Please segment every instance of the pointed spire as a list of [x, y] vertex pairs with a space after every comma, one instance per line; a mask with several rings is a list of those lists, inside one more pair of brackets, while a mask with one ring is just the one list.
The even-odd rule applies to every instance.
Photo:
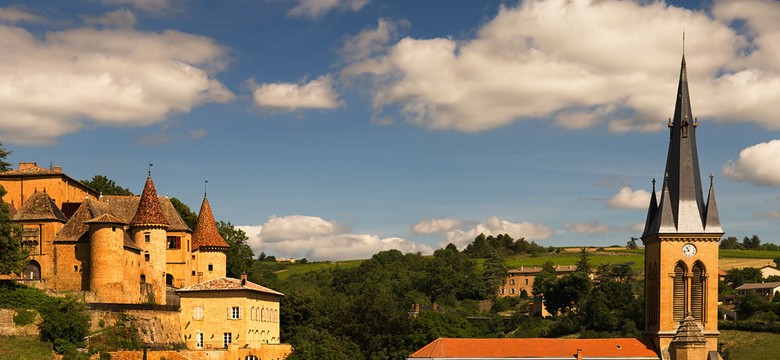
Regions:
[[168, 227], [169, 225], [163, 213], [151, 176], [148, 176], [142, 193], [136, 213], [130, 223], [130, 227], [145, 226], [157, 226]]
[[192, 235], [193, 251], [203, 247], [226, 249], [230, 247], [219, 233], [208, 199], [206, 198], [204, 193], [204, 198], [199, 213], [195, 228]]
[[723, 232], [719, 219], [719, 214], [717, 208], [713, 183], [714, 174], [710, 174], [710, 185], [706, 208], [705, 229], [708, 232]]
[[[652, 181], [652, 190], [650, 202], [648, 209], [645, 227], [645, 231], [651, 228], [652, 223], [655, 217], [657, 212], [658, 206], [656, 195], [656, 182], [655, 177]], [[643, 238], [646, 234], [643, 234]]]
[[669, 182], [669, 175], [667, 172], [663, 186], [662, 193], [656, 220], [653, 227], [659, 232], [675, 232], [677, 225], [672, 210], [672, 203], [668, 184]]

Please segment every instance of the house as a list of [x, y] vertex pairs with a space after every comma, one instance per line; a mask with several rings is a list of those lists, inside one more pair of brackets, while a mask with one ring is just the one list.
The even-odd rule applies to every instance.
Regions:
[[[503, 285], [498, 288], [498, 297], [520, 297], [524, 290], [527, 297], [533, 296], [532, 290], [535, 277], [538, 273], [542, 271], [542, 267], [519, 267], [521, 268], [509, 269], [507, 276], [504, 281]], [[561, 277], [576, 271], [576, 265], [555, 265], [556, 276]]]
[[753, 293], [764, 297], [768, 299], [772, 299], [776, 292], [780, 292], [780, 282], [769, 282], [765, 283], [752, 283], [744, 284], [736, 288], [737, 294], [743, 296], [749, 293]]
[[409, 359], [619, 359], [705, 360], [718, 359], [718, 281], [718, 244], [724, 232], [721, 226], [715, 196], [713, 176], [710, 176], [709, 189], [705, 194], [701, 179], [696, 142], [696, 130], [699, 124], [691, 109], [686, 63], [683, 55], [673, 118], [668, 120], [669, 138], [667, 158], [659, 200], [656, 193], [654, 180], [642, 238], [645, 255], [645, 286], [644, 337], [640, 339], [613, 338], [609, 339], [437, 339], [409, 356]]
[[765, 279], [771, 276], [780, 276], [780, 270], [770, 264], [760, 268], [761, 274], [762, 272], [762, 277]]

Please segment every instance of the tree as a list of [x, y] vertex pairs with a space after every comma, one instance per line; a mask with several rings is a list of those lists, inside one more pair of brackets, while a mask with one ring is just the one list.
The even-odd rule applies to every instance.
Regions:
[[743, 239], [742, 245], [744, 249], [748, 250], [753, 249], [757, 249], [761, 246], [760, 245], [761, 242], [758, 236], [758, 235], [753, 234], [749, 239], [746, 235]]
[[592, 284], [587, 274], [580, 272], [575, 272], [556, 280], [545, 295], [545, 305], [548, 311], [552, 314], [560, 312], [565, 314], [574, 312], [580, 300], [586, 297], [591, 290]]
[[226, 271], [228, 277], [238, 278], [243, 274], [249, 274], [252, 269], [254, 255], [247, 242], [249, 238], [243, 230], [235, 228], [230, 222], [219, 221], [217, 224], [218, 230], [223, 239], [230, 245], [230, 249], [226, 252]]
[[60, 297], [53, 297], [39, 306], [39, 312], [43, 320], [39, 325], [41, 337], [47, 341], [51, 341], [57, 351], [62, 352], [80, 345], [83, 341], [89, 330], [90, 315], [84, 303], [78, 300], [75, 296]]
[[638, 238], [634, 237], [631, 237], [626, 246], [627, 249], [638, 249], [639, 247], [637, 243]]
[[170, 198], [170, 201], [185, 223], [190, 229], [194, 230], [197, 222], [197, 215], [185, 204], [177, 198], [173, 197], [174, 198]]
[[486, 286], [486, 296], [489, 298], [496, 298], [498, 289], [503, 284], [508, 275], [508, 271], [497, 251], [494, 250], [484, 264], [484, 269], [482, 276], [484, 282]]
[[738, 249], [742, 248], [737, 238], [732, 236], [733, 237], [729, 237], [722, 239], [720, 245], [720, 249]]
[[9, 155], [13, 152], [8, 150], [7, 150], [2, 146], [2, 142], [0, 142], [0, 172], [11, 170], [11, 163], [5, 161], [8, 155]]
[[733, 269], [728, 271], [725, 279], [727, 283], [731, 283], [734, 288], [738, 287], [746, 283], [757, 283], [762, 282], [763, 276], [760, 270], [755, 268], [745, 268], [741, 269]]
[[590, 274], [592, 267], [590, 261], [591, 254], [589, 253], [587, 248], [583, 247], [580, 252], [580, 257], [576, 269], [577, 272], [581, 272], [586, 274]]
[[534, 281], [532, 288], [532, 294], [537, 295], [546, 294], [553, 285], [557, 278], [557, 274], [553, 264], [551, 261], [548, 261], [543, 264], [542, 269], [539, 273], [535, 276]]
[[[8, 206], [4, 201], [0, 201], [0, 274], [9, 274], [11, 273], [20, 274], [26, 265], [27, 261], [28, 251], [22, 246], [21, 239], [22, 230], [20, 225], [11, 222]], [[0, 185], [0, 198], [6, 194], [5, 189]]]
[[129, 189], [121, 187], [115, 183], [115, 181], [110, 179], [103, 175], [96, 175], [90, 180], [81, 180], [82, 183], [90, 187], [98, 192], [103, 195], [116, 195], [125, 196], [134, 195]]

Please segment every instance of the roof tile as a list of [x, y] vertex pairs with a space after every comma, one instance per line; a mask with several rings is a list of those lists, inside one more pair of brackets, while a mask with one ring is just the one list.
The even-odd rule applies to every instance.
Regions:
[[589, 339], [564, 339], [530, 338], [473, 339], [439, 338], [409, 356], [410, 359], [427, 358], [447, 359], [492, 358], [575, 358], [580, 349], [582, 357], [596, 357], [604, 359], [659, 359], [657, 355], [649, 341], [633, 338]]
[[231, 247], [228, 244], [219, 233], [208, 199], [204, 197], [200, 210], [195, 228], [192, 237], [193, 251], [202, 247], [227, 248]]
[[249, 281], [242, 283], [243, 280], [226, 277], [219, 277], [221, 278], [213, 279], [208, 281], [182, 288], [177, 290], [177, 292], [213, 291], [222, 290], [247, 290], [261, 292], [274, 295], [284, 296], [282, 293], [262, 286]]
[[148, 225], [167, 226], [169, 225], [163, 213], [151, 176], [148, 176], [140, 200], [138, 207], [134, 216], [130, 222], [130, 226], [143, 226]]

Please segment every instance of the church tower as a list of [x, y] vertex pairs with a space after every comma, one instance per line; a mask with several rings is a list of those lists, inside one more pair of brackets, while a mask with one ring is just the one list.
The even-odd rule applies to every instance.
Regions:
[[664, 359], [675, 351], [670, 346], [684, 320], [690, 316], [685, 325], [698, 327], [706, 340], [705, 351], [716, 351], [719, 332], [717, 328], [718, 252], [719, 240], [723, 234], [716, 205], [712, 176], [710, 176], [708, 196], [704, 199], [697, 153], [696, 139], [697, 119], [692, 117], [685, 60], [683, 55], [673, 120], [669, 120], [670, 139], [665, 171], [659, 202], [655, 196], [655, 179], [642, 240], [645, 246], [645, 334], [651, 337], [657, 349]]

